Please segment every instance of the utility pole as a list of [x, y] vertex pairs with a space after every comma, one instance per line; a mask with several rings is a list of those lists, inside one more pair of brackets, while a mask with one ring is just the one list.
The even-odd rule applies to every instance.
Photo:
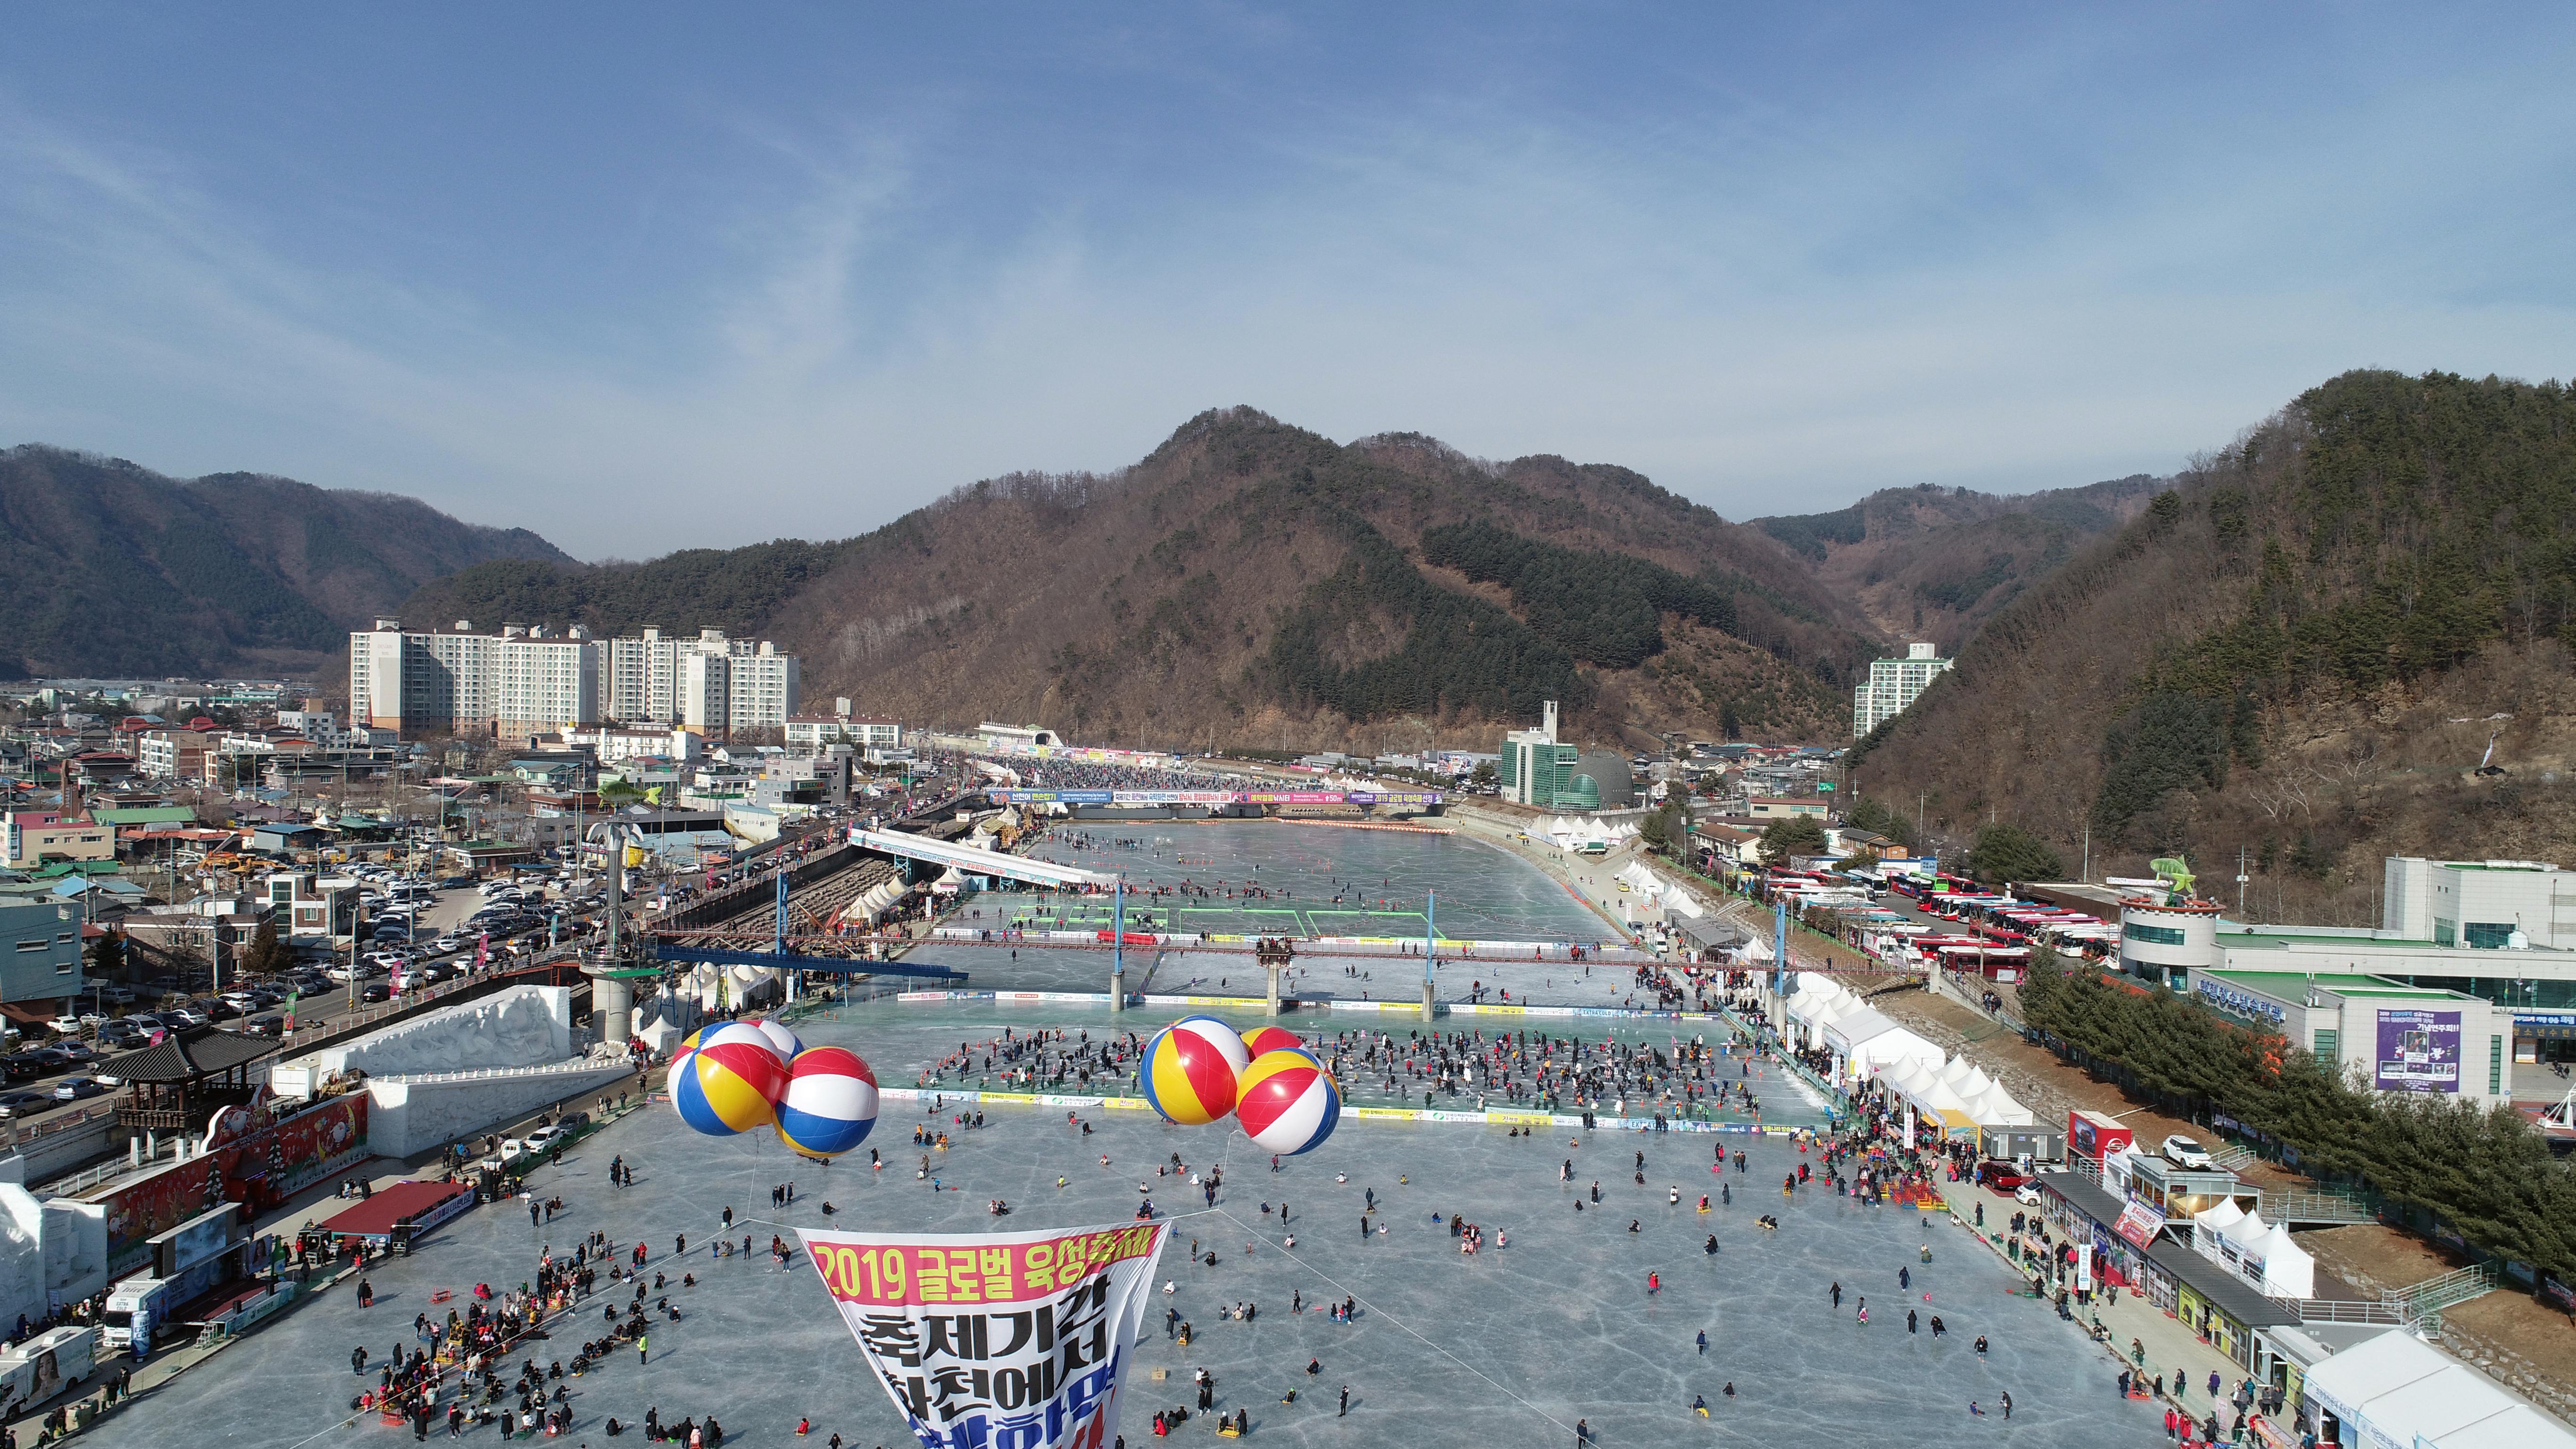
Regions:
[[1434, 973], [1436, 965], [1436, 891], [1426, 892], [1425, 972], [1422, 987], [1422, 1014], [1426, 1026], [1432, 1021], [1435, 1009]]
[[1123, 874], [1113, 881], [1113, 962], [1111, 1002], [1113, 1012], [1123, 1012], [1125, 998], [1123, 956]]
[[2239, 860], [2239, 867], [2236, 877], [2236, 882], [2239, 886], [2239, 901], [2240, 919], [2246, 914], [2247, 891], [2250, 878], [2246, 868], [2246, 848], [2240, 843]]
[[1774, 1007], [1780, 1018], [1774, 1024], [1776, 1028], [1785, 1031], [1785, 1001], [1788, 979], [1787, 920], [1785, 898], [1775, 896], [1775, 946]]

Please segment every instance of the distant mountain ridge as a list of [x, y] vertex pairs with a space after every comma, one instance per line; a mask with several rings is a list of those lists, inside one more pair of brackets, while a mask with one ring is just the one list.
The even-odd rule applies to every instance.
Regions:
[[307, 672], [346, 646], [346, 634], [446, 573], [499, 559], [570, 560], [562, 551], [533, 532], [466, 524], [410, 497], [324, 488], [274, 476], [234, 472], [180, 480], [116, 459], [31, 443], [0, 454], [0, 662], [37, 675], [148, 676]]
[[[1622, 468], [1542, 456], [1488, 464], [1415, 433], [1337, 443], [1244, 407], [1193, 418], [1140, 463], [1111, 475], [1013, 475], [974, 484], [855, 539], [688, 551], [636, 565], [488, 563], [431, 583], [403, 607], [407, 618], [687, 629], [715, 626], [771, 638], [804, 656], [807, 697], [853, 696], [860, 707], [927, 722], [1036, 721], [1100, 743], [1277, 747], [1494, 745], [1499, 728], [1533, 723], [1541, 700], [1559, 698], [1584, 737], [1642, 747], [1667, 732], [1715, 739], [1729, 727], [1772, 737], [1834, 739], [1848, 729], [1850, 680], [1880, 646], [1864, 617], [1773, 541]], [[1568, 570], [1590, 582], [1559, 598]]]
[[1927, 484], [1879, 491], [1844, 509], [1828, 513], [1756, 519], [1752, 525], [1816, 568], [1819, 581], [1843, 593], [1879, 631], [1892, 639], [1929, 640], [1951, 653], [2020, 592], [2064, 563], [2086, 540], [2117, 528], [2135, 515], [2171, 480], [2135, 475], [2092, 485], [2005, 496]]

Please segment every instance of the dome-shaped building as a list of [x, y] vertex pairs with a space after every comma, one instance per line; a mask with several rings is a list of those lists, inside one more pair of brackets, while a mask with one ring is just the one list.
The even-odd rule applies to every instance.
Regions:
[[[1583, 802], [1579, 808], [1616, 810], [1631, 808], [1637, 803], [1630, 762], [1626, 756], [1603, 750], [1592, 750], [1581, 753], [1575, 765], [1569, 785], [1578, 791], [1582, 787], [1575, 782], [1588, 780], [1597, 796], [1595, 800]], [[1562, 803], [1575, 804], [1569, 800]]]

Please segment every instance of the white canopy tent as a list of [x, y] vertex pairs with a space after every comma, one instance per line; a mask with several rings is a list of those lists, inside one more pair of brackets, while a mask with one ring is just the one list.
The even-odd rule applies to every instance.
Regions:
[[1846, 1010], [1858, 1004], [1858, 998], [1828, 978], [1815, 973], [1799, 972], [1796, 979], [1797, 989], [1786, 1001], [1786, 1014], [1795, 1019], [1808, 1022], [1819, 1021], [1839, 1010]]
[[2249, 1246], [2247, 1251], [2256, 1254], [2263, 1265], [2263, 1291], [2269, 1296], [2302, 1300], [2315, 1296], [2315, 1263], [2312, 1255], [2296, 1244], [2287, 1224], [2275, 1224], [2259, 1243]]
[[2286, 1225], [2266, 1225], [2258, 1211], [2246, 1212], [2231, 1199], [2193, 1217], [2193, 1246], [2198, 1252], [2225, 1265], [2269, 1296], [2302, 1300], [2314, 1295], [2314, 1258], [2296, 1243]]
[[2032, 1126], [2036, 1121], [2035, 1115], [1997, 1084], [1989, 1083], [1986, 1090], [1970, 1100], [1971, 1114], [1981, 1127]]
[[1940, 1079], [1955, 1090], [1964, 1098], [1972, 1099], [1981, 1096], [1996, 1083], [1963, 1054], [1952, 1057], [1938, 1073]]
[[1877, 1079], [1907, 1111], [1908, 1142], [1917, 1128], [1930, 1128], [1937, 1141], [1973, 1131], [1976, 1124], [1967, 1103], [1932, 1070], [1929, 1064], [1919, 1059], [1904, 1059], [1880, 1073]]
[[2205, 1241], [2200, 1234], [2223, 1235], [2227, 1229], [2242, 1221], [2246, 1214], [2232, 1197], [2207, 1210], [2194, 1216], [2195, 1247]]
[[1837, 1022], [1872, 1010], [1856, 997], [1846, 997], [1828, 1003], [1809, 1024], [1810, 1047], [1830, 1049], [1829, 1029]]
[[1968, 1101], [1936, 1075], [1922, 1072], [1919, 1063], [1907, 1062], [1881, 1076], [1901, 1098], [1910, 1103], [1919, 1111], [1927, 1114], [1950, 1113], [1966, 1118], [1971, 1115]]
[[2469, 1366], [2402, 1330], [2391, 1330], [2332, 1356], [2307, 1371], [2303, 1390], [2310, 1405], [2336, 1419], [2341, 1444], [2404, 1449], [2576, 1449], [2576, 1434]]
[[1942, 1049], [1872, 1008], [1862, 1007], [1824, 1026], [1825, 1045], [1837, 1058], [1841, 1072], [1852, 1079], [1876, 1077], [1889, 1067], [1911, 1062], [1928, 1070], [1937, 1067], [1944, 1057]]

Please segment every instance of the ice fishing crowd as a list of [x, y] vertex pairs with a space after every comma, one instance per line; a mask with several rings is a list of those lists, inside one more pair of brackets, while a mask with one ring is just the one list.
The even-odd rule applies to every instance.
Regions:
[[[380, 1359], [363, 1343], [350, 1349], [352, 1373], [363, 1378], [373, 1367], [378, 1382], [349, 1400], [352, 1413], [374, 1412], [387, 1424], [409, 1423], [419, 1441], [443, 1418], [452, 1439], [473, 1426], [496, 1423], [503, 1439], [561, 1435], [575, 1426], [568, 1381], [601, 1370], [614, 1354], [633, 1348], [639, 1365], [649, 1362], [650, 1332], [657, 1322], [680, 1323], [685, 1315], [671, 1295], [698, 1285], [693, 1271], [670, 1277], [690, 1251], [684, 1234], [658, 1263], [642, 1240], [623, 1245], [594, 1230], [563, 1254], [549, 1244], [541, 1251], [531, 1278], [510, 1290], [477, 1283], [460, 1305], [445, 1289], [431, 1296], [432, 1310], [414, 1315], [408, 1344], [398, 1342]], [[606, 1417], [601, 1432], [612, 1438], [639, 1428], [648, 1441], [669, 1441], [697, 1449], [720, 1449], [724, 1431], [713, 1418], [665, 1422], [654, 1405], [637, 1424]], [[534, 1345], [564, 1337], [593, 1303], [600, 1303], [599, 1337], [584, 1340], [570, 1357], [539, 1362]], [[710, 1259], [746, 1257], [755, 1250], [752, 1236], [703, 1245]], [[372, 1287], [362, 1275], [356, 1291], [362, 1308], [373, 1305]], [[768, 1254], [774, 1267], [790, 1255], [775, 1235]], [[448, 1303], [443, 1319], [434, 1315], [441, 1302]]]
[[[1673, 1038], [1662, 1046], [1525, 1031], [1404, 1033], [1357, 1029], [1309, 1039], [1348, 1096], [1372, 1093], [1403, 1103], [1474, 1095], [1478, 1105], [1523, 1105], [1539, 1110], [1650, 1116], [1658, 1122], [1717, 1120], [1722, 1113], [1759, 1123], [1762, 1103], [1755, 1088], [1771, 1071], [1741, 1042]], [[997, 1037], [961, 1043], [918, 1076], [918, 1086], [1027, 1091], [1132, 1092], [1146, 1034], [1007, 1028]]]
[[1723, 1111], [1759, 1122], [1761, 1105], [1753, 1086], [1767, 1071], [1739, 1041], [1671, 1038], [1664, 1046], [1525, 1031], [1405, 1033], [1358, 1029], [1338, 1033], [1315, 1043], [1344, 1089], [1371, 1085], [1399, 1102], [1475, 1095], [1479, 1107], [1498, 1102], [1540, 1110], [1651, 1116], [1659, 1126], [1674, 1120], [1713, 1120]]

